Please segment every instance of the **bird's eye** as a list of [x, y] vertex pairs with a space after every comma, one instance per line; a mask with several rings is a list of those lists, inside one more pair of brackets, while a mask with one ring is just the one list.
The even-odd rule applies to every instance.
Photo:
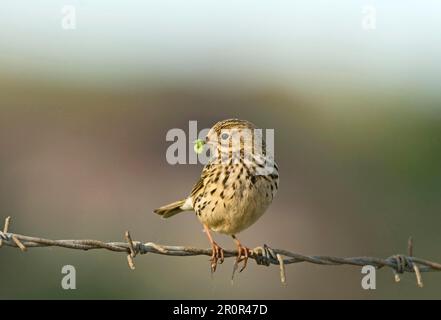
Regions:
[[221, 139], [223, 140], [227, 140], [229, 138], [229, 134], [228, 133], [224, 133], [221, 135]]

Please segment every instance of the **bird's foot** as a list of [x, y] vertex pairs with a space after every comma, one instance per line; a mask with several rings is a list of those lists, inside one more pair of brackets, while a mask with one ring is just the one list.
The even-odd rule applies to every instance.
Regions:
[[235, 270], [237, 270], [238, 267], [241, 262], [243, 262], [243, 264], [239, 272], [241, 272], [247, 267], [248, 259], [253, 255], [253, 251], [250, 248], [243, 246], [239, 243], [237, 243], [237, 249], [238, 253], [235, 264], [234, 269]]
[[216, 270], [217, 266], [217, 264], [222, 264], [224, 261], [224, 251], [217, 243], [213, 241], [212, 244], [212, 255], [210, 259], [211, 263], [211, 271], [213, 274]]

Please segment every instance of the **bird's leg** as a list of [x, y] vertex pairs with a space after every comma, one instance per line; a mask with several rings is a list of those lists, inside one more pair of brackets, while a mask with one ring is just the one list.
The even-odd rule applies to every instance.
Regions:
[[222, 264], [224, 261], [224, 251], [213, 239], [210, 233], [208, 226], [204, 224], [204, 228], [205, 232], [206, 233], [212, 247], [212, 255], [210, 259], [211, 263], [211, 270], [213, 274], [216, 270], [217, 264]]
[[252, 250], [247, 247], [242, 246], [242, 245], [235, 235], [231, 235], [234, 240], [237, 246], [238, 255], [236, 259], [235, 266], [234, 270], [235, 269], [238, 267], [239, 263], [243, 261], [244, 262], [242, 267], [239, 272], [241, 272], [245, 269], [247, 265], [248, 259], [253, 253], [252, 254]]

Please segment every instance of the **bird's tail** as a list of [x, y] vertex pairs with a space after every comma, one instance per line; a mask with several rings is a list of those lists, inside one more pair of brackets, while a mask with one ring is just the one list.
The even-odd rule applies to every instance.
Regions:
[[164, 218], [168, 218], [173, 216], [181, 212], [188, 210], [192, 208], [186, 208], [185, 204], [186, 204], [187, 199], [183, 199], [161, 207], [154, 210], [154, 212], [163, 217]]

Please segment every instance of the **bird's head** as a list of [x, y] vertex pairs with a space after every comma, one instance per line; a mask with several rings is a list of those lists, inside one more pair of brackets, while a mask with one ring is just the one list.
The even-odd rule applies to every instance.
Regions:
[[236, 119], [229, 119], [227, 120], [219, 121], [210, 129], [205, 139], [197, 142], [200, 146], [204, 145], [208, 146], [214, 155], [231, 158], [232, 157], [243, 157], [247, 155], [257, 154], [255, 153], [261, 154], [265, 152], [265, 142], [261, 130], [257, 130], [257, 127], [249, 121]]

